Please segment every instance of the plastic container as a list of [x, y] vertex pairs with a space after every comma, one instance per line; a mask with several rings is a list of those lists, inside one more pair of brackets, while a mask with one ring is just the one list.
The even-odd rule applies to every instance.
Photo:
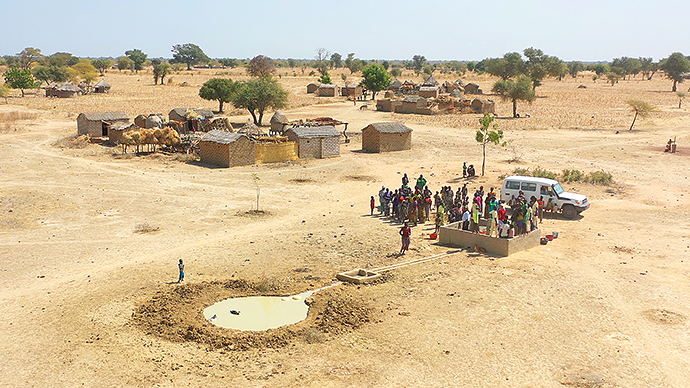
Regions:
[[545, 237], [548, 241], [552, 241], [554, 238], [554, 236], [552, 235], [546, 235]]
[[438, 236], [438, 234], [436, 233], [432, 233], [429, 235], [429, 239], [434, 240], [436, 240]]
[[553, 237], [554, 239], [558, 238], [558, 232], [554, 232], [556, 231], [552, 232]]
[[548, 239], [544, 237], [545, 238], [540, 238], [540, 244], [543, 245], [548, 245], [546, 244], [550, 241]]

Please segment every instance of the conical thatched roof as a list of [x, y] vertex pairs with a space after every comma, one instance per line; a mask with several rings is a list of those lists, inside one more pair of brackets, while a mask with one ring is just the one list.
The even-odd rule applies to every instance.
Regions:
[[289, 122], [289, 121], [286, 116], [281, 110], [277, 110], [271, 118], [269, 123], [277, 123], [284, 124]]
[[392, 88], [400, 88], [403, 84], [399, 79], [395, 78], [391, 83], [389, 87]]
[[439, 85], [439, 82], [432, 76], [428, 77], [423, 84], [425, 86], [435, 86]]
[[81, 89], [77, 86], [71, 83], [67, 82], [66, 82], [60, 86], [57, 90], [62, 91], [79, 92]]
[[98, 88], [102, 88], [107, 89], [111, 88], [111, 85], [104, 80], [101, 80], [97, 83], [96, 83], [94, 87]]

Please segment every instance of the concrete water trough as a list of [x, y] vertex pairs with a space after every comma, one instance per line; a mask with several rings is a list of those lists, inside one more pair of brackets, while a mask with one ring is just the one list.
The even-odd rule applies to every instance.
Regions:
[[372, 271], [363, 269], [357, 269], [349, 271], [336, 274], [337, 279], [341, 281], [346, 282], [357, 284], [365, 284], [370, 283], [378, 279], [382, 276], [382, 273]]

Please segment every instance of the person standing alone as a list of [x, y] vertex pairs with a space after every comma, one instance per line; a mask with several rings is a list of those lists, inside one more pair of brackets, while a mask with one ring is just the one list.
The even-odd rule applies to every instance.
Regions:
[[179, 274], [178, 283], [181, 283], [184, 279], [184, 266], [182, 258], [181, 260], [180, 258], [178, 266], [179, 270]]

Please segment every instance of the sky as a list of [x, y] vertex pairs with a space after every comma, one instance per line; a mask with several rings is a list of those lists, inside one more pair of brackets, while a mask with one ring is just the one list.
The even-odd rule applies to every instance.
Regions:
[[676, 51], [690, 56], [690, 1], [686, 0], [586, 0], [574, 1], [552, 0], [437, 1], [385, 0], [242, 0], [179, 1], [175, 0], [126, 0], [110, 1], [88, 0], [0, 0], [0, 8], [3, 19], [0, 23], [0, 55], [13, 55], [28, 47], [40, 48], [45, 56], [58, 52], [68, 52], [80, 57], [120, 57], [129, 49], [139, 48], [152, 57], [172, 57], [171, 49], [174, 44], [195, 43], [211, 58], [251, 58], [260, 54], [275, 58], [313, 59], [319, 47], [346, 57], [349, 52], [362, 59], [410, 59], [415, 55], [423, 55], [429, 60], [479, 60], [533, 47], [567, 61], [608, 61], [617, 57], [651, 57], [658, 61]]

